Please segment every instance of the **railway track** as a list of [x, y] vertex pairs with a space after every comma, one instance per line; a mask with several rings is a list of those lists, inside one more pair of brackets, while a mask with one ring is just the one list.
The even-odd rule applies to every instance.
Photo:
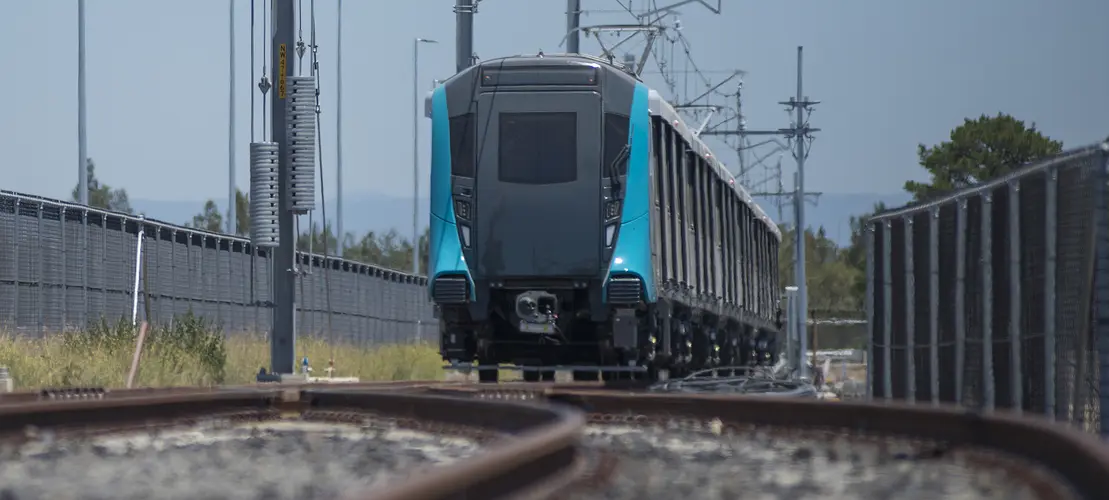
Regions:
[[[9, 394], [0, 399], [0, 492], [4, 498], [73, 497], [57, 487], [95, 498], [97, 489], [128, 484], [134, 495], [111, 493], [115, 497], [195, 498], [202, 483], [205, 498], [256, 498], [266, 490], [270, 498], [363, 498], [406, 499], [465, 498], [886, 498], [1102, 498], [1109, 489], [1109, 451], [1095, 437], [1032, 417], [1016, 417], [1000, 413], [982, 415], [952, 408], [821, 402], [807, 399], [649, 393], [634, 385], [512, 383], [489, 385], [429, 382], [247, 387], [196, 389], [105, 391], [95, 398], [65, 398]], [[163, 462], [176, 473], [159, 475], [140, 464]]]

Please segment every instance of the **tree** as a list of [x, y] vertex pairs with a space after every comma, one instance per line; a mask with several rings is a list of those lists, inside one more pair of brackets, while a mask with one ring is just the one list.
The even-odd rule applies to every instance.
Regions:
[[[122, 188], [113, 190], [110, 186], [100, 183], [95, 174], [95, 164], [92, 158], [87, 158], [87, 181], [89, 206], [101, 209], [132, 214], [133, 210], [129, 202], [128, 194]], [[80, 202], [80, 187], [79, 182], [72, 191], [72, 201]]]
[[907, 181], [903, 187], [919, 201], [929, 199], [945, 192], [962, 188], [1003, 175], [1028, 163], [1057, 154], [1062, 151], [1062, 143], [1051, 139], [1037, 131], [1034, 124], [1027, 128], [1023, 122], [1005, 114], [1000, 113], [993, 117], [983, 115], [976, 119], [965, 119], [963, 124], [953, 130], [950, 135], [950, 140], [931, 147], [918, 145], [918, 160], [931, 176], [930, 183]]
[[860, 304], [864, 302], [866, 289], [866, 278], [865, 274], [867, 250], [866, 251], [865, 223], [872, 215], [888, 210], [884, 202], [874, 203], [873, 209], [868, 213], [851, 217], [849, 222], [851, 231], [850, 243], [844, 252], [844, 260], [846, 264], [857, 271], [856, 278], [851, 291]]
[[[184, 226], [202, 229], [209, 231], [222, 233], [226, 232], [225, 220], [228, 214], [219, 210], [218, 205], [213, 199], [208, 199], [200, 213], [194, 216], [191, 222], [186, 222]], [[245, 237], [249, 231], [250, 222], [249, 205], [249, 197], [240, 190], [236, 189], [236, 226], [234, 234]]]
[[[848, 311], [858, 310], [862, 304], [861, 299], [850, 292], [860, 272], [846, 262], [846, 252], [826, 236], [825, 230], [821, 227], [814, 232], [810, 229], [805, 231], [806, 269], [809, 301], [809, 309]], [[782, 235], [782, 242], [779, 248], [779, 276], [783, 285], [794, 282], [793, 275], [794, 263], [793, 263], [796, 233], [793, 228], [781, 227]]]
[[224, 228], [223, 223], [224, 218], [214, 200], [210, 199], [206, 201], [201, 213], [194, 216], [191, 222], [184, 225], [191, 227], [213, 232], [222, 232]]
[[249, 196], [245, 194], [240, 190], [236, 189], [235, 201], [236, 209], [236, 222], [235, 235], [245, 236], [249, 233], [250, 225], [250, 215]]

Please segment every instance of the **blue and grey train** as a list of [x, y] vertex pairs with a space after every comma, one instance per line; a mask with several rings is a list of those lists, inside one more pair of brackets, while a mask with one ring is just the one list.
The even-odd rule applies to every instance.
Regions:
[[776, 335], [781, 325], [777, 291], [780, 231], [668, 103], [624, 67], [589, 55], [537, 55], [488, 60], [454, 75], [431, 93], [425, 104], [432, 122], [429, 293], [438, 314], [441, 356], [456, 366], [476, 364], [482, 381], [496, 381], [497, 371], [489, 365], [511, 364], [525, 368], [525, 380], [553, 379], [555, 366], [571, 367], [577, 380], [597, 379], [599, 373], [636, 372], [653, 378], [661, 368], [673, 374], [701, 368], [772, 362]]

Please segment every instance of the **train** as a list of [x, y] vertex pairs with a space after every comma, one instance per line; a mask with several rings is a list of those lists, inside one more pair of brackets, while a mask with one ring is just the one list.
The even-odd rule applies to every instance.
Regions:
[[700, 369], [775, 363], [777, 334], [782, 327], [778, 269], [781, 230], [662, 96], [621, 64], [586, 54], [536, 54], [487, 60], [463, 70], [434, 89], [425, 99], [425, 116], [431, 120], [430, 231], [427, 290], [438, 320], [439, 351], [447, 367], [477, 370], [481, 382], [497, 382], [498, 366], [509, 365], [523, 371], [524, 380], [553, 380], [555, 369], [571, 371], [575, 380], [674, 376]]

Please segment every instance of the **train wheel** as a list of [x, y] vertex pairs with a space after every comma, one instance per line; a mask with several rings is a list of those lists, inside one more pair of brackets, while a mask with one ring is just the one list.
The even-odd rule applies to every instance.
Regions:
[[[479, 378], [479, 382], [484, 383], [497, 383], [499, 376], [499, 370], [478, 370]], [[495, 364], [485, 363], [479, 363], [479, 367], [496, 366]]]

